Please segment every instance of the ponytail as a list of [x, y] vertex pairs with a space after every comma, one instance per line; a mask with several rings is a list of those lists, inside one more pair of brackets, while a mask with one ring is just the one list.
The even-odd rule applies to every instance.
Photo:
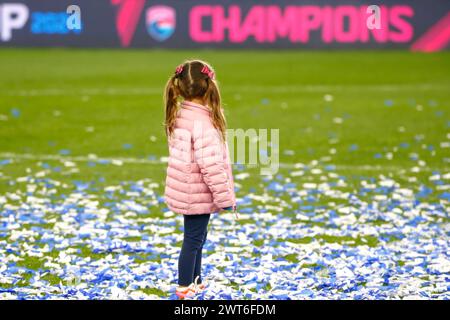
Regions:
[[226, 126], [226, 122], [221, 105], [221, 99], [220, 92], [217, 85], [216, 81], [210, 78], [207, 78], [208, 87], [205, 96], [205, 101], [207, 105], [211, 108], [211, 117], [214, 127], [218, 130], [221, 135], [223, 141], [227, 140], [225, 134]]
[[226, 128], [226, 123], [221, 104], [221, 98], [218, 85], [214, 79], [215, 78], [213, 69], [205, 62], [200, 60], [192, 60], [185, 62], [177, 67], [174, 74], [170, 78], [166, 84], [164, 97], [165, 107], [165, 130], [168, 137], [173, 133], [177, 116], [178, 98], [181, 97], [185, 99], [202, 98], [204, 102], [211, 110], [210, 116], [213, 124], [220, 134], [223, 141], [226, 140], [225, 132]]
[[165, 94], [164, 98], [165, 102], [165, 132], [168, 137], [173, 133], [176, 117], [177, 105], [178, 91], [175, 84], [176, 78], [174, 74], [168, 81], [165, 88]]

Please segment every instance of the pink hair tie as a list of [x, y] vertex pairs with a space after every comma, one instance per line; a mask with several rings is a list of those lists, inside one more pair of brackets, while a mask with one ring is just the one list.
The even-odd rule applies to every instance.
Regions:
[[180, 65], [176, 68], [175, 73], [176, 75], [180, 75], [183, 71], [183, 65]]
[[209, 78], [213, 80], [214, 80], [214, 76], [215, 76], [214, 72], [209, 69], [206, 65], [202, 68], [201, 73], [208, 75]]

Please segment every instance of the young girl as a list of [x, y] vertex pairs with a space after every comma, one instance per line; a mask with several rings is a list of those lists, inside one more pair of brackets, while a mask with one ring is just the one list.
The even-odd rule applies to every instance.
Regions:
[[202, 250], [207, 234], [207, 228], [211, 213], [215, 213], [224, 210], [235, 210], [236, 206], [232, 173], [227, 143], [225, 137], [226, 122], [221, 106], [221, 99], [213, 68], [205, 62], [198, 60], [191, 60], [178, 66], [166, 85], [165, 94], [165, 128], [168, 138], [170, 155], [168, 165], [165, 192], [165, 199], [170, 211], [184, 215], [184, 238], [178, 264], [179, 277], [176, 292], [177, 296], [181, 298], [190, 297], [206, 288], [201, 278], [201, 266]]

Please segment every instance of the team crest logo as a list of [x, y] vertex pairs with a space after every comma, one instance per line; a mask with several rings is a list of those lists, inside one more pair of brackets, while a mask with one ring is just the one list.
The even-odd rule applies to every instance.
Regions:
[[159, 5], [148, 8], [146, 12], [146, 22], [147, 30], [154, 39], [158, 41], [164, 41], [168, 39], [173, 33], [175, 29], [176, 23], [176, 13], [174, 8], [167, 6]]

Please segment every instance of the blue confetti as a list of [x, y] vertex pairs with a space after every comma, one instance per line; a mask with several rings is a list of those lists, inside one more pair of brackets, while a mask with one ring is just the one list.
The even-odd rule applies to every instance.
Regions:
[[389, 99], [387, 99], [384, 101], [384, 105], [388, 107], [392, 107], [394, 104], [393, 100]]
[[12, 109], [11, 110], [11, 115], [15, 118], [16, 118], [20, 117], [21, 113], [19, 109], [15, 108], [14, 108]]

